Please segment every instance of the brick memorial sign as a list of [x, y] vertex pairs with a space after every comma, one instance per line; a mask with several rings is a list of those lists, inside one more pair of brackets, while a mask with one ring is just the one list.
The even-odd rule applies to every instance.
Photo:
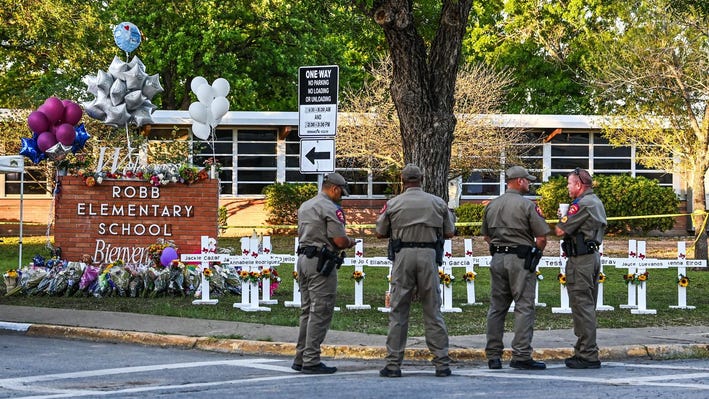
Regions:
[[204, 236], [216, 237], [218, 230], [218, 179], [203, 180], [189, 185], [178, 183], [156, 186], [152, 186], [143, 180], [106, 180], [89, 188], [79, 176], [61, 176], [61, 192], [56, 195], [54, 231], [55, 246], [62, 248], [62, 256], [69, 260], [79, 260], [83, 254], [91, 254], [96, 262], [112, 262], [119, 259], [127, 263], [145, 263], [149, 261], [148, 247], [160, 238], [173, 241], [181, 253], [197, 253], [201, 250], [197, 237]]

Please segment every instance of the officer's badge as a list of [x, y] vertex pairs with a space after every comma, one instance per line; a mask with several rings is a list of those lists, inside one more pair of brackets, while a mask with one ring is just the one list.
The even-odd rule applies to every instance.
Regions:
[[342, 209], [337, 209], [336, 214], [337, 217], [340, 222], [344, 224], [346, 223], [345, 218], [344, 211], [343, 213]]
[[540, 217], [544, 218], [543, 212], [542, 212], [541, 208], [537, 205], [535, 208], [535, 210]]
[[560, 221], [562, 222], [560, 223], [564, 223], [567, 222], [568, 218], [567, 216], [563, 216]]
[[385, 213], [385, 212], [387, 209], [387, 204], [386, 202], [379, 212], [381, 214]]
[[579, 211], [579, 207], [578, 204], [573, 203], [569, 208], [567, 215], [573, 215]]

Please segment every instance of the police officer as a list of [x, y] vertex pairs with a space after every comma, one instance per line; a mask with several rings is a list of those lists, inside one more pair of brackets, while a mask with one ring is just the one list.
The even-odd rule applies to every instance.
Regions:
[[326, 275], [324, 264], [328, 255], [336, 256], [339, 250], [354, 247], [355, 240], [347, 236], [345, 228], [345, 215], [339, 204], [341, 197], [349, 194], [346, 181], [339, 173], [331, 173], [325, 177], [321, 190], [316, 196], [303, 203], [298, 210], [298, 231], [299, 237], [298, 260], [298, 281], [301, 294], [301, 310], [299, 334], [296, 346], [296, 353], [292, 368], [307, 374], [331, 374], [337, 371], [337, 367], [329, 367], [320, 361], [321, 351], [320, 347], [329, 329], [335, 307], [337, 283], [337, 269], [333, 269]]
[[573, 200], [569, 207], [567, 215], [563, 215], [555, 228], [556, 236], [563, 236], [562, 250], [567, 254], [566, 273], [566, 287], [568, 292], [572, 314], [574, 333], [577, 337], [573, 356], [565, 360], [566, 366], [574, 369], [601, 368], [596, 339], [596, 308], [599, 283], [600, 259], [598, 248], [602, 242], [607, 222], [604, 205], [594, 193], [592, 176], [585, 169], [577, 168], [567, 176], [567, 188], [570, 196]]
[[529, 192], [529, 184], [537, 178], [520, 166], [512, 166], [506, 170], [507, 189], [504, 194], [490, 202], [484, 209], [481, 232], [489, 245], [492, 257], [490, 268], [491, 278], [491, 292], [490, 305], [487, 317], [487, 342], [485, 350], [489, 369], [502, 369], [501, 356], [504, 348], [503, 341], [505, 318], [513, 299], [515, 304], [514, 337], [512, 341], [512, 357], [510, 367], [520, 369], [542, 370], [547, 367], [543, 362], [532, 360], [532, 342], [535, 317], [535, 304], [536, 264], [525, 263], [536, 251], [540, 256], [546, 245], [546, 235], [551, 231], [537, 206], [523, 195]]
[[454, 218], [443, 199], [423, 191], [420, 186], [424, 175], [415, 164], [407, 164], [401, 171], [404, 192], [385, 203], [376, 222], [376, 233], [378, 238], [390, 238], [396, 243], [395, 254], [391, 275], [389, 330], [386, 342], [387, 351], [386, 366], [380, 370], [380, 377], [400, 377], [408, 331], [409, 313], [413, 295], [416, 291], [422, 302], [426, 341], [429, 349], [432, 353], [436, 377], [446, 377], [450, 375], [449, 340], [446, 326], [440, 310], [441, 304], [438, 269], [436, 262], [436, 245], [442, 250], [443, 238], [451, 238], [454, 234]]

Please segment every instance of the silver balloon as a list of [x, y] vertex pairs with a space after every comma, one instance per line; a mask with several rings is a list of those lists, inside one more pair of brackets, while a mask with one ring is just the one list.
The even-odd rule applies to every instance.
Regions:
[[136, 66], [138, 66], [144, 73], [145, 69], [145, 66], [140, 59], [136, 56], [134, 56], [130, 62], [128, 64], [129, 69], [131, 69]]
[[98, 91], [102, 90], [106, 93], [108, 93], [112, 84], [113, 84], [114, 79], [111, 75], [99, 70], [97, 74], [96, 80], [96, 84]]
[[130, 116], [126, 108], [126, 104], [121, 104], [117, 106], [111, 107], [107, 110], [107, 116], [104, 122], [105, 124], [117, 127], [126, 125], [129, 120]]
[[98, 90], [97, 83], [97, 76], [87, 75], [82, 78], [82, 82], [84, 82], [87, 86], [87, 90], [90, 94], [97, 95]]
[[149, 124], [153, 123], [152, 116], [151, 118], [152, 108], [148, 105], [143, 105], [132, 112], [131, 120], [130, 122], [135, 125], [139, 127]]
[[143, 94], [150, 100], [152, 100], [153, 96], [164, 91], [164, 90], [159, 81], [159, 74], [149, 75], [145, 80], [144, 85], [142, 89]]
[[125, 95], [125, 103], [128, 111], [132, 111], [138, 109], [147, 99], [140, 90], [134, 90]]
[[116, 56], [114, 56], [114, 58], [111, 64], [108, 69], [108, 73], [112, 75], [115, 79], [116, 78], [122, 75], [120, 74], [125, 71], [129, 68], [128, 64], [121, 60]]
[[46, 150], [45, 153], [50, 160], [56, 161], [62, 161], [71, 150], [72, 146], [70, 145], [62, 145], [61, 143], [57, 143], [51, 147]]
[[130, 91], [141, 90], [143, 86], [145, 80], [148, 76], [137, 64], [127, 71], [123, 73], [123, 77], [126, 83], [129, 92]]
[[116, 79], [110, 89], [109, 95], [110, 95], [111, 102], [114, 106], [118, 106], [120, 104], [124, 102], [124, 98], [127, 92], [127, 89], [125, 81], [118, 79]]
[[90, 117], [101, 121], [105, 120], [107, 115], [101, 104], [95, 99], [90, 102], [86, 102], [82, 104], [86, 113]]

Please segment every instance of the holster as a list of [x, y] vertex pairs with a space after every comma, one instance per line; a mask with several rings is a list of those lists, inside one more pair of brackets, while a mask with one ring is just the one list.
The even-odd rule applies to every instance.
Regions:
[[525, 257], [524, 268], [525, 269], [531, 272], [535, 271], [540, 261], [544, 252], [535, 246], [530, 248]]
[[600, 244], [594, 240], [585, 240], [583, 234], [580, 233], [573, 237], [569, 236], [565, 236], [562, 245], [562, 249], [569, 257], [573, 257], [583, 255], [590, 254], [598, 251]]
[[399, 239], [392, 239], [390, 238], [388, 243], [387, 252], [387, 257], [392, 263], [395, 259], [395, 255], [401, 250], [401, 240]]
[[325, 276], [329, 276], [335, 268], [339, 269], [343, 262], [346, 255], [344, 251], [341, 251], [339, 255], [335, 252], [328, 250], [326, 246], [323, 246], [320, 252], [319, 260], [317, 266], [317, 270], [321, 275]]
[[443, 265], [444, 245], [444, 240], [442, 237], [438, 237], [435, 244], [435, 259], [436, 263], [439, 267]]

